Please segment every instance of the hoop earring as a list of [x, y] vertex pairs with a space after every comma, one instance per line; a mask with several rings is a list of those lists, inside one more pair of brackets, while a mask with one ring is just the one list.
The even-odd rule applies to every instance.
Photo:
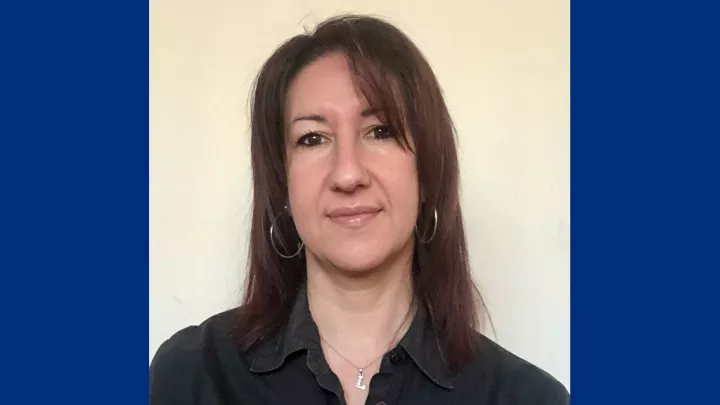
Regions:
[[[281, 257], [286, 259], [290, 259], [295, 257], [299, 255], [304, 247], [304, 244], [301, 240], [298, 244], [298, 249], [295, 253], [291, 255], [287, 255], [280, 252], [275, 243], [274, 238], [274, 221], [284, 212], [280, 212], [275, 216], [271, 222], [271, 227], [270, 225], [269, 233], [271, 245], [274, 251]], [[286, 205], [284, 211], [287, 212], [287, 207]]]
[[434, 212], [434, 222], [433, 229], [432, 233], [428, 239], [424, 240], [421, 235], [418, 234], [417, 227], [417, 223], [415, 226], [415, 232], [421, 244], [426, 244], [432, 241], [436, 233], [437, 229], [438, 221], [437, 210], [435, 207]]

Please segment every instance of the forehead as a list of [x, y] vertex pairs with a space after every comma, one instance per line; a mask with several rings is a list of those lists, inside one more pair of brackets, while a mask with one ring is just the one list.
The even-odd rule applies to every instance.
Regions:
[[331, 54], [320, 58], [301, 70], [291, 83], [286, 100], [286, 111], [290, 117], [300, 114], [307, 114], [311, 113], [336, 115], [341, 114], [356, 114], [367, 106], [367, 102], [357, 88], [353, 80], [353, 74], [346, 58], [339, 54]]

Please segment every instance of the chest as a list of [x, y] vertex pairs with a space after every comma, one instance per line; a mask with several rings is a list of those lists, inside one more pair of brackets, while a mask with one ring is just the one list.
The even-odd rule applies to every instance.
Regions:
[[[365, 374], [362, 379], [358, 378], [357, 371], [342, 379], [328, 368], [315, 373], [308, 370], [303, 363], [303, 367], [293, 368], [287, 367], [275, 372], [266, 374], [245, 382], [237, 381], [227, 386], [228, 395], [223, 395], [223, 399], [211, 404], [216, 405], [238, 405], [242, 404], [265, 405], [285, 404], [314, 405], [324, 404], [331, 405], [438, 405], [460, 403], [455, 401], [456, 394], [451, 391], [438, 386], [421, 374], [411, 368], [400, 367], [391, 372], [385, 371], [369, 376]], [[364, 386], [361, 390], [357, 385]]]

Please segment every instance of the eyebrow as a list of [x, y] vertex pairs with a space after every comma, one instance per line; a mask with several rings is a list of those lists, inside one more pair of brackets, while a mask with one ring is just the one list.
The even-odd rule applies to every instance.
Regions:
[[[299, 116], [293, 119], [291, 123], [292, 124], [299, 121], [309, 121], [323, 123], [327, 123], [327, 119], [321, 115], [315, 114], [305, 115]], [[377, 115], [383, 111], [379, 108], [367, 108], [360, 113], [361, 117], [365, 118], [371, 116]]]

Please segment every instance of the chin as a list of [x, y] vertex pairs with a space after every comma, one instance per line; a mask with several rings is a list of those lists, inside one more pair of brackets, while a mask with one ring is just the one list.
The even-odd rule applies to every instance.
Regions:
[[339, 246], [331, 252], [327, 252], [325, 258], [338, 268], [349, 272], [358, 273], [369, 271], [378, 267], [389, 257], [391, 253], [386, 247], [383, 249], [378, 246], [369, 245], [363, 246], [356, 245], [352, 246]]
[[384, 258], [363, 256], [358, 257], [345, 255], [341, 255], [340, 257], [333, 257], [329, 258], [333, 265], [344, 271], [355, 274], [361, 274], [373, 270], [382, 264]]

